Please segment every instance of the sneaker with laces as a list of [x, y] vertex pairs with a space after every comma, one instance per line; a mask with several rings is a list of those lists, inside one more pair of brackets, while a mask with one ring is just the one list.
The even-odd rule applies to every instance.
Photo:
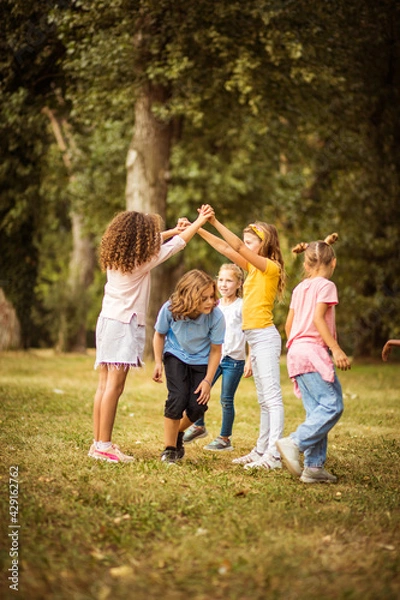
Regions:
[[257, 452], [256, 448], [253, 448], [250, 453], [241, 457], [236, 458], [232, 460], [232, 463], [237, 464], [243, 465], [254, 462], [258, 461], [261, 457], [263, 455], [261, 455]]
[[287, 438], [282, 438], [275, 443], [280, 453], [282, 458], [291, 474], [299, 478], [302, 473], [302, 469], [299, 460], [300, 456], [298, 447], [294, 443], [290, 437], [285, 437]]
[[313, 468], [305, 467], [299, 481], [306, 483], [333, 483], [337, 482], [337, 477], [333, 475], [326, 470], [322, 467], [317, 468]]
[[282, 468], [282, 463], [280, 459], [271, 455], [267, 454], [266, 455], [260, 456], [258, 460], [244, 465], [244, 469], [248, 470], [255, 469], [263, 469], [267, 470], [278, 469]]
[[204, 449], [210, 451], [232, 451], [233, 447], [230, 440], [226, 440], [220, 437], [218, 437], [210, 443], [208, 445], [204, 446]]
[[125, 455], [121, 450], [116, 444], [112, 444], [107, 450], [103, 451], [99, 450], [95, 448], [91, 456], [96, 459], [100, 460], [104, 460], [108, 462], [125, 462], [123, 463], [131, 462], [135, 460], [133, 456]]
[[177, 459], [180, 460], [184, 457], [185, 453], [184, 443], [183, 445], [184, 432], [179, 432], [178, 434], [176, 452], [177, 450]]
[[178, 458], [178, 453], [176, 448], [168, 447], [162, 452], [161, 457], [161, 461], [168, 464], [172, 464], [176, 463], [179, 459]]
[[192, 424], [186, 431], [184, 434], [183, 441], [186, 444], [193, 442], [194, 440], [203, 438], [208, 436], [208, 432], [205, 427]]

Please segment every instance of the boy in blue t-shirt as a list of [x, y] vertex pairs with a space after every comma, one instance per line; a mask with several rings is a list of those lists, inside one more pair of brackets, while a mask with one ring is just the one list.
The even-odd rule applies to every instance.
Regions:
[[216, 283], [209, 275], [199, 270], [191, 270], [179, 280], [175, 289], [169, 300], [161, 308], [157, 318], [153, 342], [155, 361], [153, 380], [162, 383], [162, 373], [164, 364], [168, 393], [168, 397], [165, 404], [164, 418], [165, 448], [161, 457], [162, 462], [173, 463], [184, 457], [183, 436], [185, 430], [205, 413], [210, 395], [212, 381], [221, 359], [221, 350], [225, 334], [225, 320], [222, 312], [217, 306], [217, 296]]

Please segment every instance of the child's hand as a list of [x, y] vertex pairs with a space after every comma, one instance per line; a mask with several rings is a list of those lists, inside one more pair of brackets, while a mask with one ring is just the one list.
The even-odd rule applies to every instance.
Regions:
[[347, 370], [351, 369], [351, 364], [346, 354], [342, 351], [340, 347], [336, 347], [338, 348], [332, 349], [332, 354], [335, 365], [341, 370]]
[[163, 383], [162, 374], [163, 369], [162, 364], [156, 364], [154, 368], [153, 375], [152, 379], [156, 382], [159, 383]]
[[185, 217], [180, 217], [182, 218], [178, 218], [176, 229], [177, 229], [179, 233], [183, 231], [191, 224], [189, 220]]
[[211, 223], [215, 218], [215, 214], [214, 210], [211, 206], [207, 204], [205, 205], [203, 204], [200, 209], [198, 209], [199, 216], [203, 216], [204, 217]]
[[209, 382], [205, 379], [204, 378], [197, 388], [194, 393], [199, 395], [198, 399], [197, 400], [198, 404], [207, 404], [210, 398], [211, 391], [211, 387]]
[[252, 370], [251, 361], [247, 359], [244, 368], [243, 376], [244, 378], [248, 378], [252, 376], [253, 374]]

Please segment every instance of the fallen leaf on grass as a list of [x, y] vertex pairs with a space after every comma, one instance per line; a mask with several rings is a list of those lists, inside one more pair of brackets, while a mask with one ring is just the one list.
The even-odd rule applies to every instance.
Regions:
[[224, 575], [228, 573], [232, 569], [232, 565], [230, 561], [226, 559], [224, 560], [223, 560], [218, 570], [218, 572], [220, 575]]
[[95, 559], [100, 561], [105, 560], [106, 556], [98, 550], [95, 549], [90, 552], [90, 555]]
[[395, 546], [391, 545], [383, 544], [378, 544], [379, 547], [385, 550], [392, 551], [396, 550], [395, 549]]
[[127, 578], [132, 577], [133, 573], [133, 570], [131, 566], [127, 565], [122, 565], [122, 566], [110, 568], [109, 572], [112, 577], [117, 578]]

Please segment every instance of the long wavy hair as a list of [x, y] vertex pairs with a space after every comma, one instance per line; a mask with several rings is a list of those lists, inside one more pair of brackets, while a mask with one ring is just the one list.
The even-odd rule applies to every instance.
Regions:
[[124, 211], [115, 216], [107, 228], [101, 240], [99, 252], [99, 261], [102, 270], [111, 269], [127, 273], [131, 272], [136, 268], [145, 263], [158, 254], [162, 242], [160, 233], [162, 222], [161, 217], [156, 214], [146, 214], [134, 211]]
[[278, 297], [282, 300], [286, 283], [286, 274], [284, 261], [280, 246], [278, 231], [274, 225], [259, 221], [254, 222], [243, 229], [243, 233], [250, 233], [257, 236], [262, 242], [259, 252], [259, 255], [269, 259], [276, 263], [280, 268], [280, 277], [278, 285]]
[[200, 313], [199, 308], [202, 302], [202, 297], [205, 290], [211, 286], [213, 286], [215, 302], [214, 306], [218, 305], [217, 294], [217, 289], [215, 280], [209, 275], [203, 271], [195, 269], [188, 272], [181, 277], [176, 286], [170, 298], [170, 304], [169, 309], [173, 316], [174, 320], [181, 320], [187, 318], [197, 318]]

